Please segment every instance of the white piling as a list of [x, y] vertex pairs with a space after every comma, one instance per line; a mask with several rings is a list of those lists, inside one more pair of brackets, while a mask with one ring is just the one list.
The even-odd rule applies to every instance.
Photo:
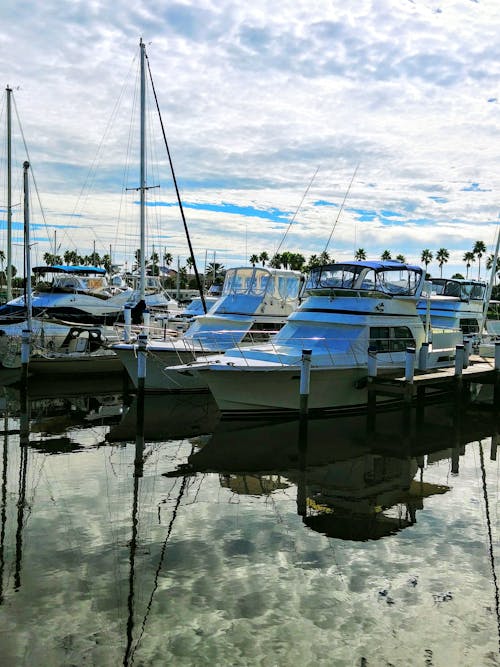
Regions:
[[465, 354], [465, 346], [462, 344], [456, 344], [455, 367], [455, 376], [459, 377], [463, 375], [462, 374], [464, 366]]
[[150, 321], [151, 323], [151, 316], [150, 311], [147, 309], [143, 311], [143, 324], [146, 331], [149, 335]]
[[430, 343], [428, 342], [423, 342], [419, 352], [419, 361], [418, 368], [423, 371], [427, 370], [428, 366], [429, 351]]
[[412, 347], [406, 347], [405, 368], [405, 381], [410, 384], [413, 384], [414, 377], [415, 361], [415, 354], [416, 350]]
[[495, 344], [495, 370], [499, 371], [500, 369], [500, 341], [496, 341]]
[[30, 349], [31, 333], [29, 329], [23, 329], [21, 336], [21, 381], [24, 387], [27, 381], [28, 375], [28, 370], [30, 355]]
[[144, 389], [145, 380], [146, 374], [146, 358], [147, 352], [146, 348], [147, 344], [147, 334], [139, 334], [138, 339], [137, 369], [138, 385], [138, 389]]
[[469, 365], [469, 361], [472, 350], [473, 341], [470, 338], [465, 341], [464, 346], [464, 358], [463, 362], [464, 366], [462, 367], [467, 368]]
[[373, 347], [370, 346], [368, 349], [367, 363], [368, 371], [368, 377], [377, 377], [377, 350]]
[[124, 325], [123, 338], [124, 342], [129, 342], [131, 338], [132, 315], [131, 310], [131, 305], [125, 305], [124, 310]]
[[300, 383], [300, 414], [305, 416], [308, 412], [308, 404], [310, 389], [310, 372], [312, 351], [309, 349], [304, 349], [302, 352], [301, 364]]

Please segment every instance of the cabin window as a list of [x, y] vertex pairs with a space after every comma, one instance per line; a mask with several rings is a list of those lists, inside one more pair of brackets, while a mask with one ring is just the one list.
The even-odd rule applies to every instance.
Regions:
[[460, 320], [460, 328], [464, 334], [470, 334], [479, 332], [479, 325], [477, 320], [473, 318], [465, 318]]
[[408, 327], [400, 326], [394, 327], [370, 327], [370, 347], [375, 348], [379, 352], [404, 352], [407, 347], [415, 347], [416, 343], [411, 331]]

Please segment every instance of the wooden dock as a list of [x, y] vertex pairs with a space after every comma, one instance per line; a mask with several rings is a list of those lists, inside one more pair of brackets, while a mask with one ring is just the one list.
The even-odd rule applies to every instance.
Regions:
[[472, 355], [464, 369], [459, 363], [452, 367], [447, 367], [425, 371], [416, 371], [407, 377], [392, 377], [381, 375], [373, 375], [368, 377], [368, 401], [367, 406], [369, 427], [374, 426], [377, 408], [377, 396], [391, 397], [402, 402], [404, 428], [408, 425], [411, 418], [410, 413], [411, 408], [416, 406], [416, 416], [418, 421], [423, 415], [425, 406], [429, 401], [430, 396], [439, 394], [448, 393], [454, 402], [457, 419], [461, 419], [464, 409], [470, 405], [471, 384], [493, 385], [492, 399], [490, 408], [500, 416], [500, 370], [494, 360]]

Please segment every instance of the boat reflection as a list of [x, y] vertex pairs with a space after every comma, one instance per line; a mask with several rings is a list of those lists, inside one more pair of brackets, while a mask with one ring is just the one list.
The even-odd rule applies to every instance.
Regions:
[[311, 419], [307, 422], [294, 421], [258, 423], [221, 421], [210, 439], [189, 457], [187, 466], [178, 472], [218, 472], [222, 486], [229, 488], [235, 493], [255, 495], [270, 494], [281, 488], [296, 487], [297, 512], [306, 527], [330, 537], [348, 540], [375, 540], [395, 533], [416, 523], [418, 510], [423, 510], [425, 499], [449, 492], [448, 486], [425, 481], [425, 470], [428, 463], [450, 459], [452, 473], [458, 474], [460, 458], [467, 442], [492, 436], [492, 457], [496, 455], [498, 436], [496, 420], [484, 415], [469, 415], [466, 426], [458, 430], [452, 416], [441, 406], [433, 413], [428, 410], [426, 423], [420, 423], [411, 438], [394, 431], [394, 417], [389, 414], [379, 420], [382, 429], [373, 434], [367, 434], [365, 419], [357, 417], [341, 417], [322, 419]]
[[143, 420], [141, 419], [140, 400], [137, 395], [133, 397], [132, 403], [125, 408], [120, 422], [112, 426], [106, 438], [108, 442], [135, 441], [138, 428], [143, 427], [145, 440], [154, 441], [189, 438], [204, 434], [212, 433], [219, 420], [219, 413], [215, 402], [210, 393], [202, 394], [148, 394], [143, 397]]

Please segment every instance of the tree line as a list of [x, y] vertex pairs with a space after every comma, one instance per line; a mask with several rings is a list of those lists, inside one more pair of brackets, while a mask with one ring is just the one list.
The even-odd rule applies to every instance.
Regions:
[[[325, 250], [318, 255], [314, 254], [310, 256], [308, 260], [300, 253], [285, 252], [273, 255], [271, 259], [265, 250], [258, 255], [253, 253], [249, 259], [252, 266], [259, 264], [265, 266], [268, 261], [268, 267], [290, 269], [308, 272], [315, 267], [336, 262]], [[477, 278], [481, 278], [481, 260], [486, 252], [486, 244], [482, 241], [476, 241], [471, 251], [465, 252], [462, 258], [465, 264], [466, 273], [465, 278], [469, 278], [469, 272], [473, 263], [477, 260], [478, 264]], [[446, 248], [440, 248], [434, 252], [426, 247], [421, 253], [420, 260], [425, 267], [427, 274], [429, 265], [435, 260], [437, 263], [442, 277], [443, 266], [448, 263], [450, 254]], [[398, 254], [393, 258], [391, 251], [387, 249], [380, 254], [380, 259], [384, 261], [394, 260], [406, 264], [406, 257], [402, 254]], [[364, 248], [358, 248], [354, 254], [354, 259], [359, 261], [367, 259], [367, 254]], [[490, 271], [494, 260], [494, 255], [490, 254], [486, 260], [486, 268]], [[497, 258], [497, 265], [496, 272], [500, 274], [500, 262]], [[465, 277], [461, 274], [456, 274], [452, 277]]]

